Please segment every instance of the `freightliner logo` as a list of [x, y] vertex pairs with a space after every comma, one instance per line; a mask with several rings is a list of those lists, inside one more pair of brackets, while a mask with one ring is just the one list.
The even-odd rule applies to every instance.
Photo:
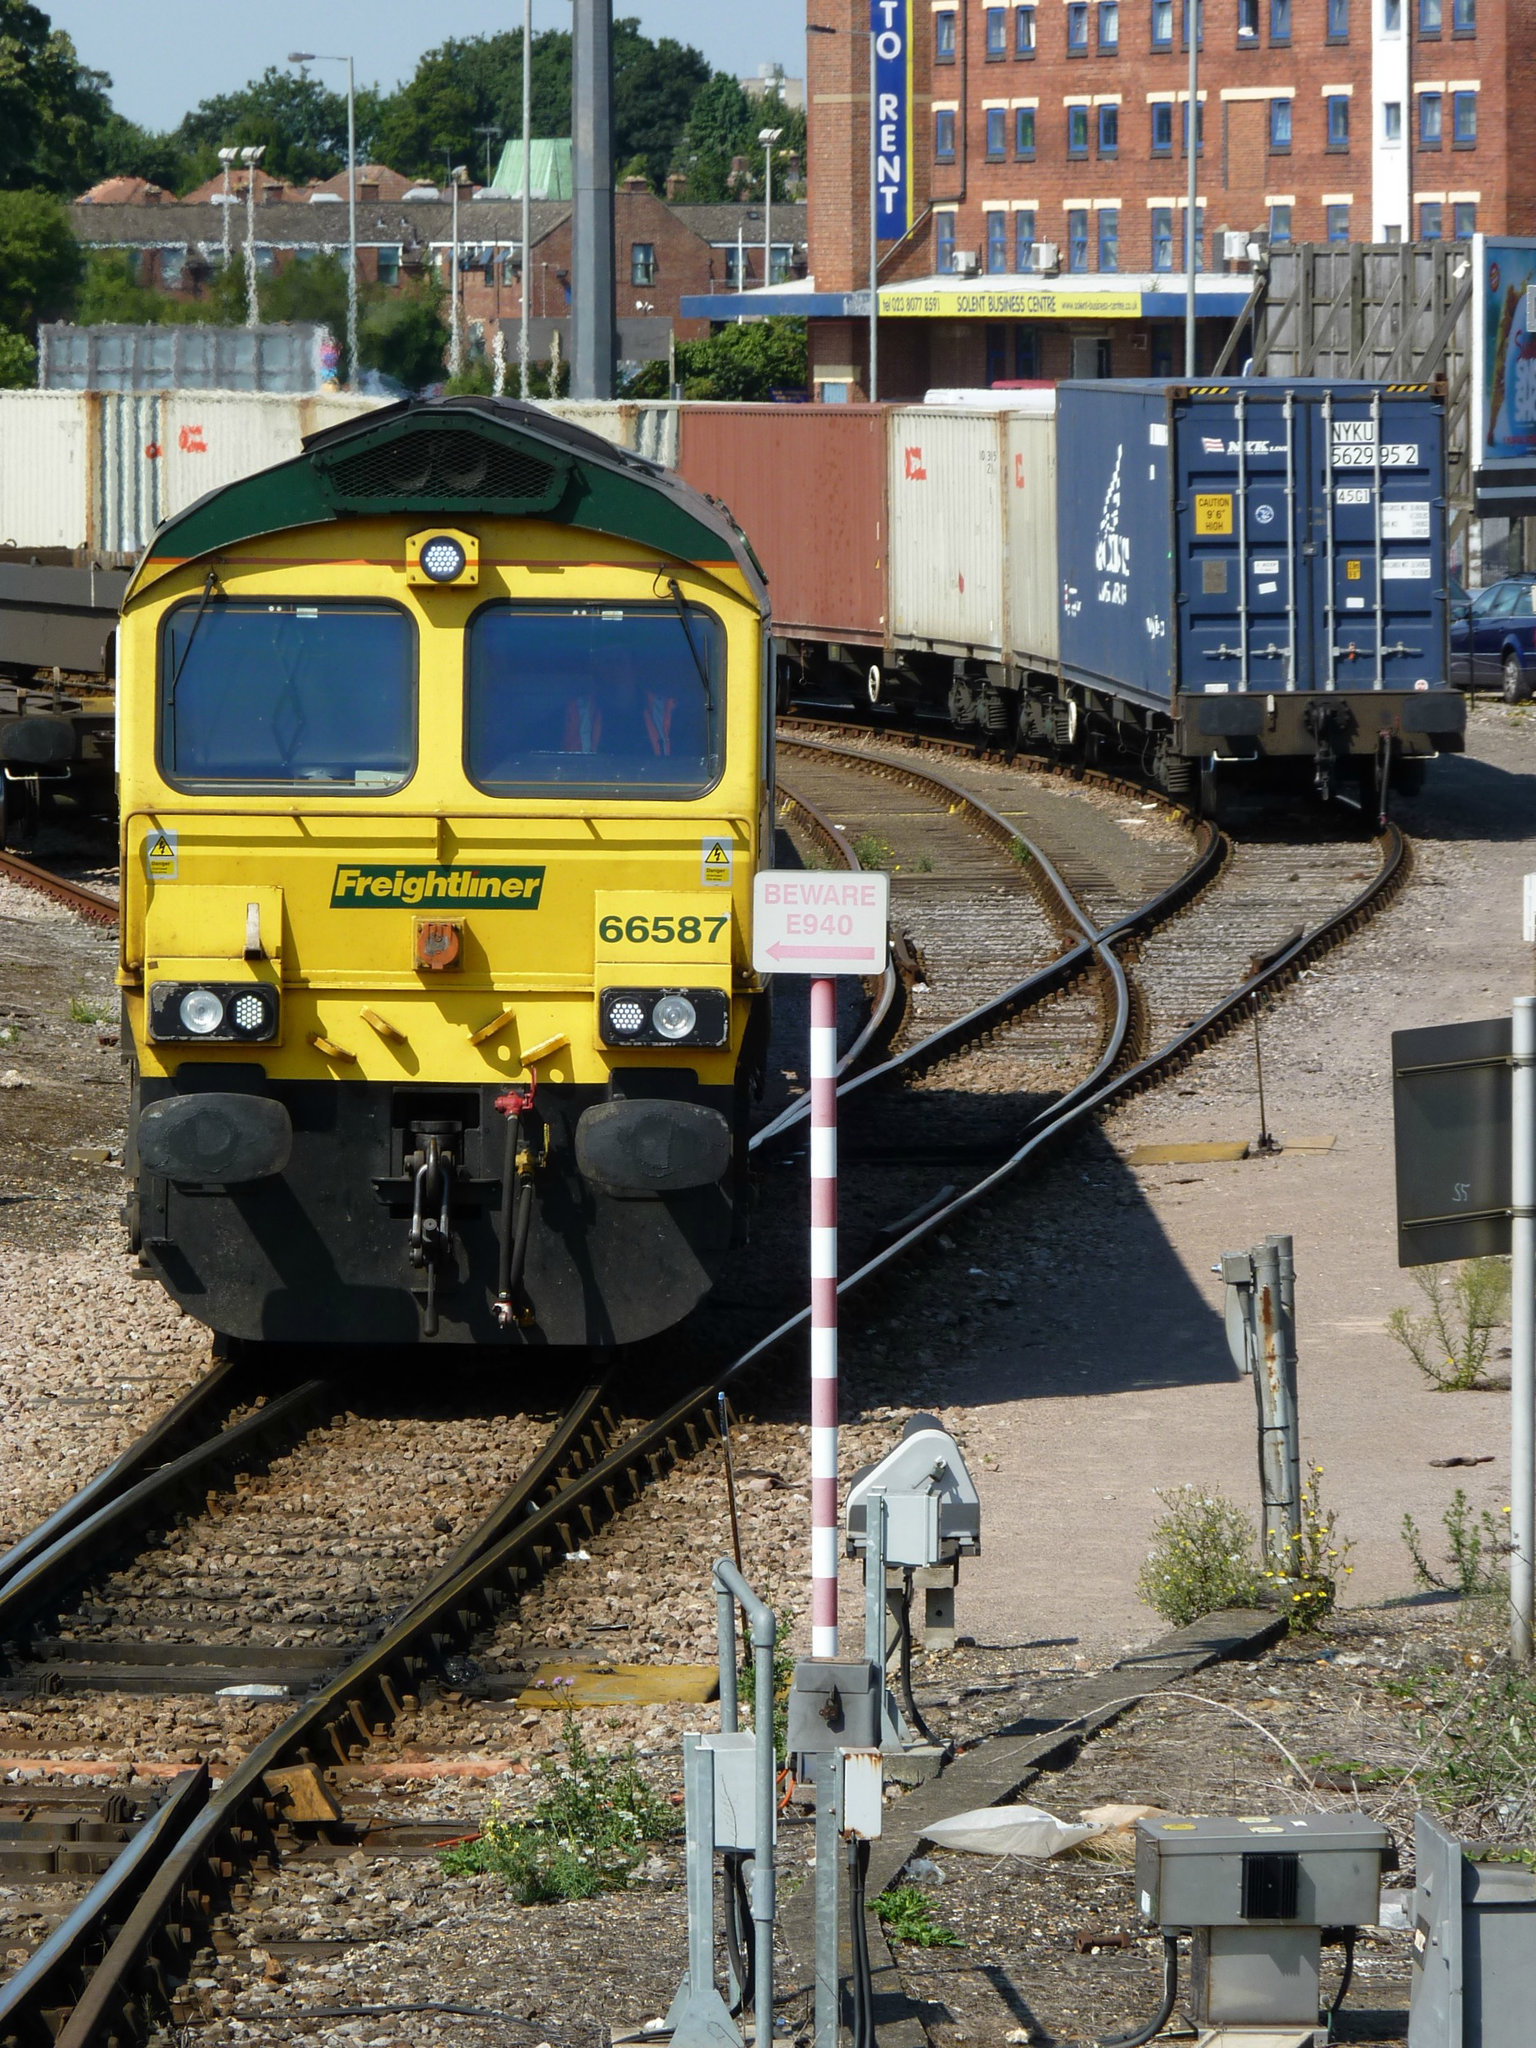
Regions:
[[473, 903], [489, 908], [528, 910], [538, 907], [545, 874], [544, 867], [337, 865], [330, 906], [371, 908], [429, 903]]

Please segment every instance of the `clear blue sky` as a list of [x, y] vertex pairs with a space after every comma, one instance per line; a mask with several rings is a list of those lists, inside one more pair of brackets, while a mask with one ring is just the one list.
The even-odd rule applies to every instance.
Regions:
[[[128, 117], [152, 129], [172, 128], [187, 108], [212, 95], [236, 88], [295, 49], [318, 48], [355, 56], [358, 80], [391, 87], [410, 75], [422, 50], [446, 39], [521, 27], [521, 0], [456, 0], [451, 9], [424, 5], [416, 0], [292, 0], [150, 0], [136, 7], [119, 0], [38, 0], [52, 22], [72, 35], [84, 64], [112, 75], [114, 105]], [[776, 61], [792, 76], [804, 73], [804, 0], [727, 0], [725, 5], [701, 6], [698, 0], [615, 0], [615, 13], [636, 16], [651, 36], [668, 35], [699, 48], [714, 67], [745, 75]], [[534, 30], [570, 25], [570, 0], [534, 0]], [[341, 78], [341, 67], [315, 67], [318, 73]]]

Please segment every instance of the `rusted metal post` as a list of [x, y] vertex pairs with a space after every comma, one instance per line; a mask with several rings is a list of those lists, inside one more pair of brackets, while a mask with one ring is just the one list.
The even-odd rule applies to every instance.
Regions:
[[1300, 1464], [1293, 1329], [1294, 1301], [1294, 1269], [1290, 1237], [1270, 1237], [1253, 1251], [1256, 1368], [1254, 1378], [1258, 1408], [1258, 1431], [1264, 1550], [1269, 1569], [1287, 1578], [1295, 1576], [1301, 1537]]

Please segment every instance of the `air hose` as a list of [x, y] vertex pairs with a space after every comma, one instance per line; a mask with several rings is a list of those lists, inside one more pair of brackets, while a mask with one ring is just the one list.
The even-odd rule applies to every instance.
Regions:
[[498, 1256], [497, 1317], [504, 1327], [521, 1333], [514, 1309], [516, 1291], [521, 1284], [526, 1261], [534, 1191], [532, 1173], [518, 1173], [518, 1158], [522, 1115], [516, 1109], [507, 1114], [502, 1180], [501, 1229]]

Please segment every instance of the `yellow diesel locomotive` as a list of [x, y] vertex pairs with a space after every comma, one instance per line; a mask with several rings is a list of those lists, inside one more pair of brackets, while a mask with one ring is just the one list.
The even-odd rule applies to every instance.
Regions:
[[739, 1226], [749, 1089], [767, 1045], [766, 995], [751, 969], [752, 874], [771, 843], [772, 719], [766, 591], [748, 547], [721, 509], [668, 473], [534, 407], [465, 397], [391, 406], [310, 438], [299, 457], [212, 493], [159, 529], [124, 597], [120, 663], [123, 1038], [133, 1061], [127, 1220], [139, 1254], [186, 1311], [237, 1340], [580, 1346], [633, 1342], [674, 1324], [705, 1294]]

